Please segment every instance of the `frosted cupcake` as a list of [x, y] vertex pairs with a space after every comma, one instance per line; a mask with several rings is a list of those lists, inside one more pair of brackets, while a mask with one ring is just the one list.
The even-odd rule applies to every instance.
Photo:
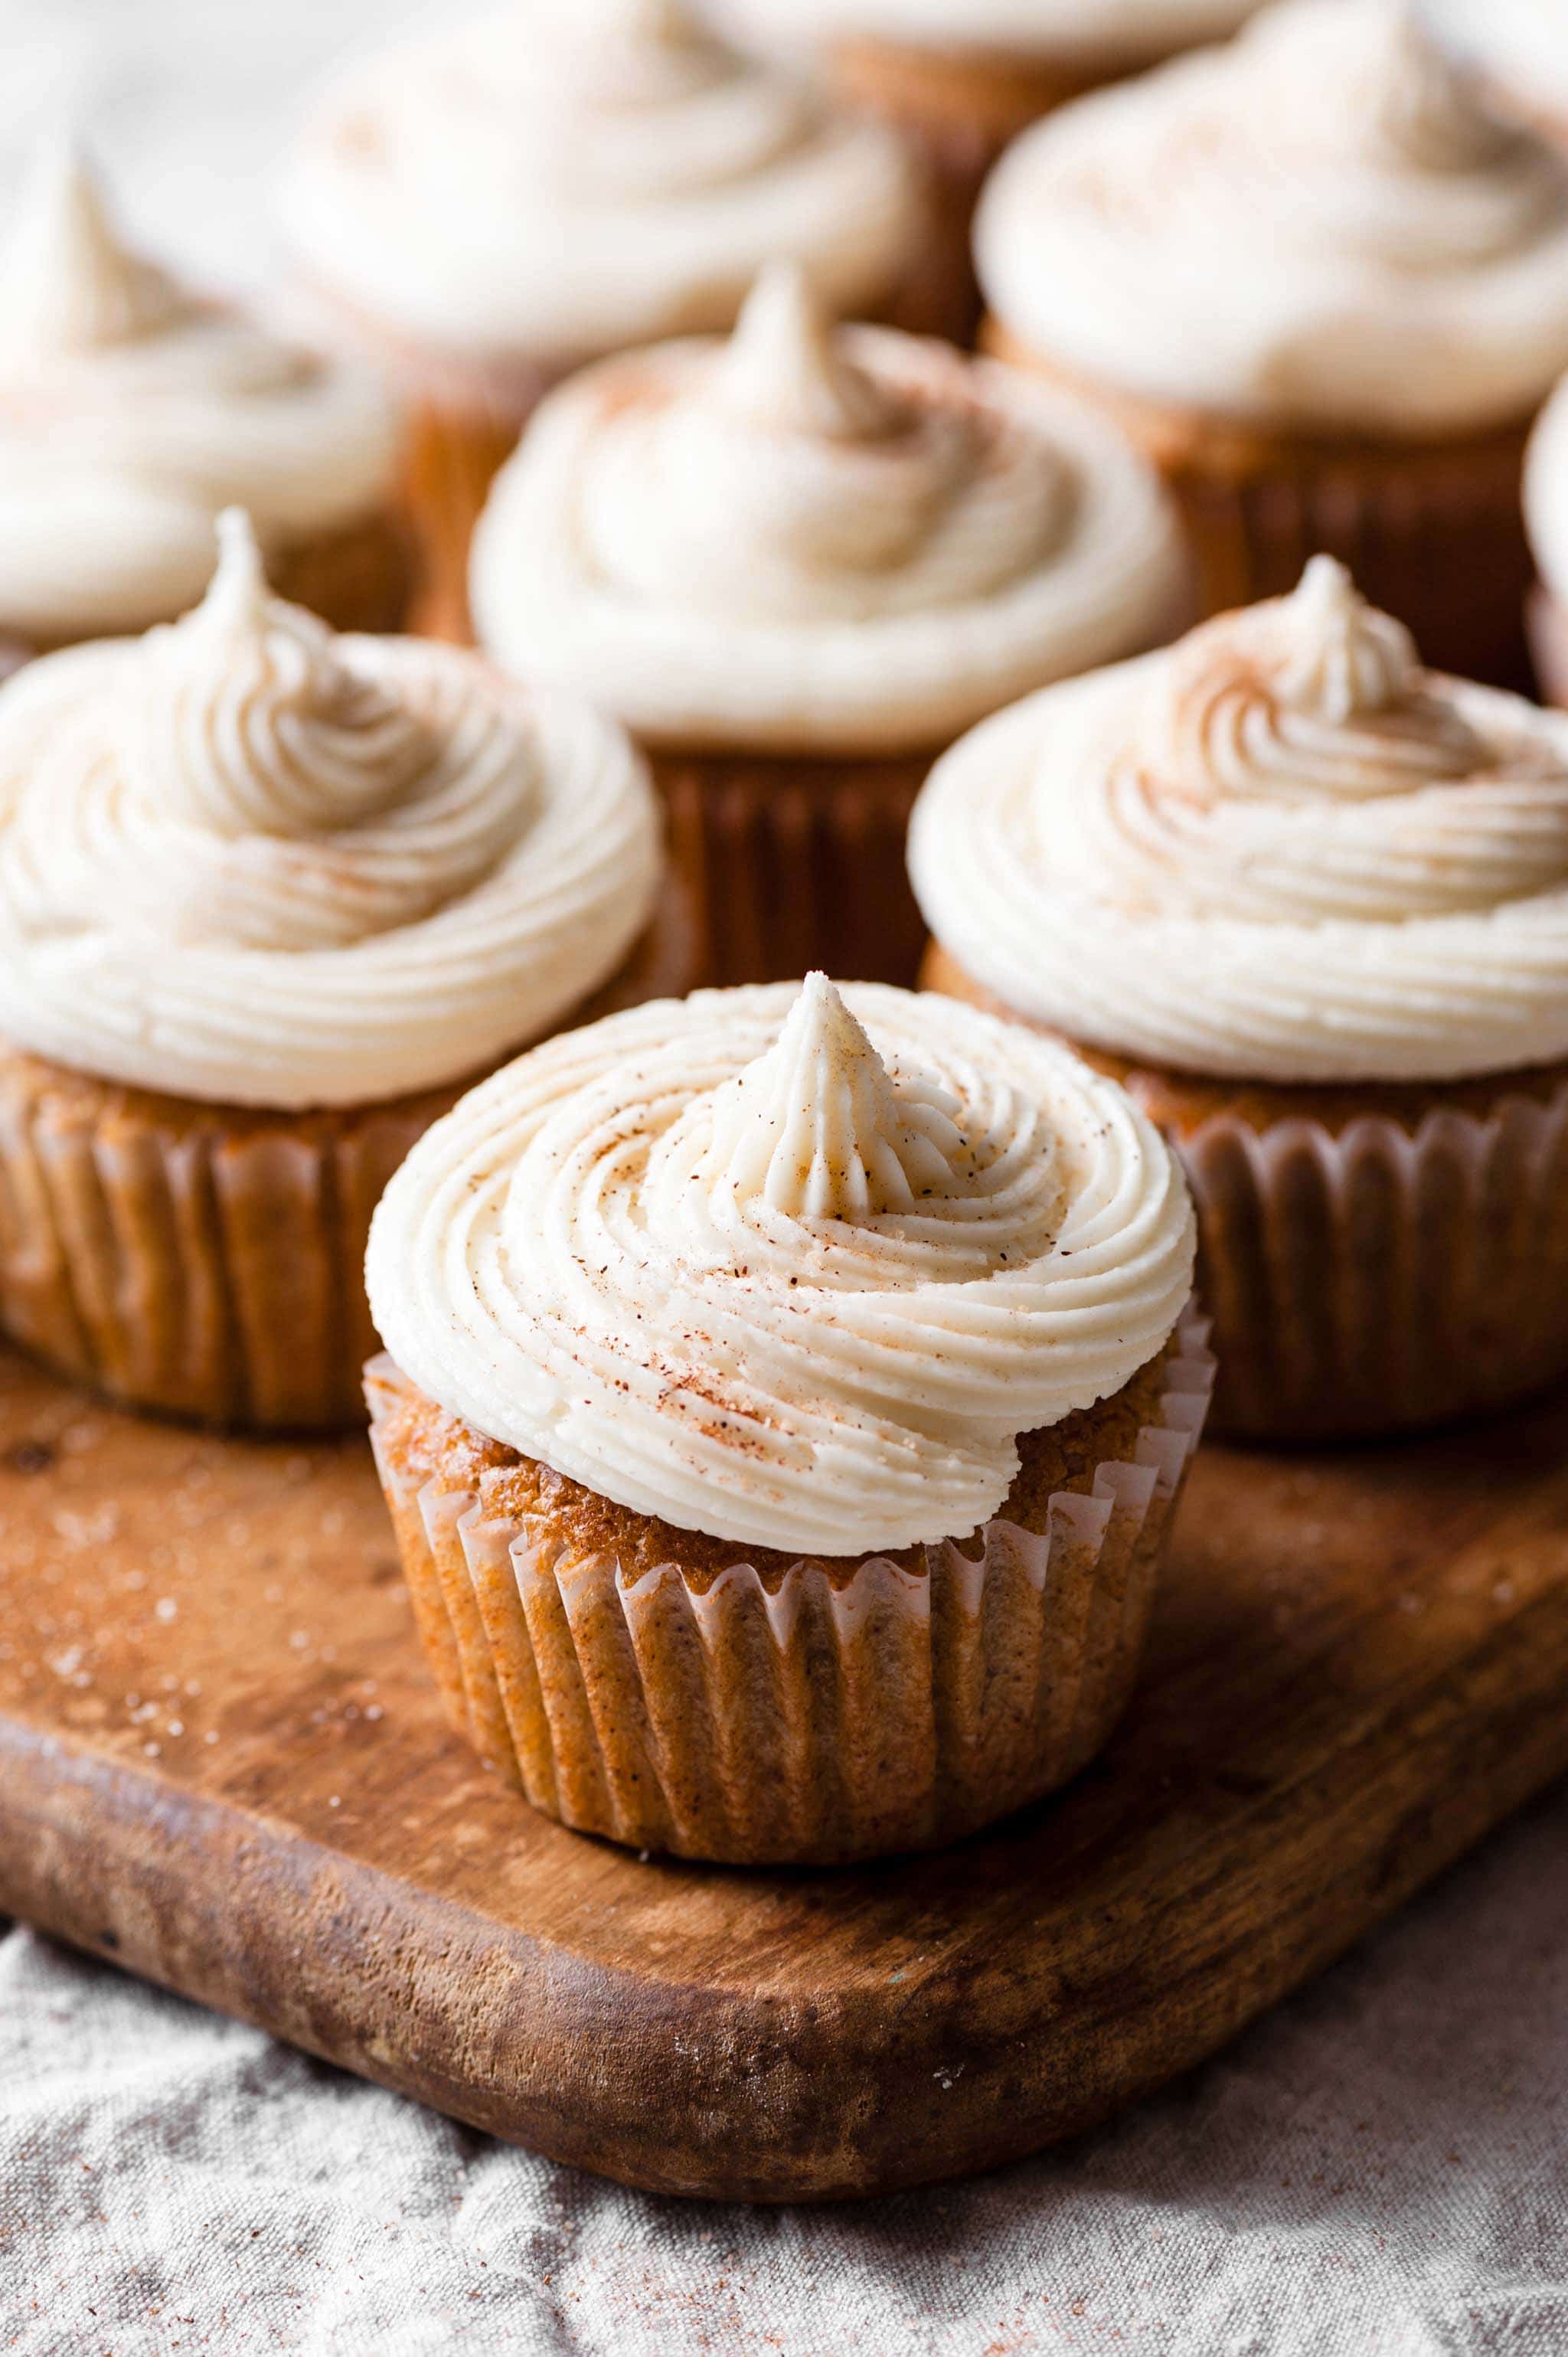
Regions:
[[601, 1022], [524, 1056], [466, 1098], [410, 1155], [375, 1214], [367, 1268], [375, 1318], [392, 1355], [369, 1370], [373, 1442], [424, 1636], [453, 1720], [536, 1805], [570, 1824], [639, 1846], [734, 1861], [836, 1859], [929, 1846], [996, 1818], [1062, 1781], [1101, 1746], [1128, 1695], [1166, 1532], [1212, 1372], [1186, 1313], [1194, 1256], [1191, 1210], [1171, 1156], [1126, 1096], [1059, 1048], [959, 1006], [813, 976], [801, 985], [701, 994]]
[[888, 330], [828, 329], [796, 271], [778, 267], [760, 283], [731, 342], [680, 341], [603, 363], [551, 396], [498, 481], [475, 541], [471, 594], [480, 640], [500, 663], [592, 695], [648, 744], [672, 822], [675, 855], [705, 909], [712, 978], [726, 982], [796, 977], [813, 963], [907, 983], [913, 979], [921, 934], [904, 872], [903, 838], [915, 791], [936, 752], [979, 717], [1046, 681], [1152, 643], [1176, 626], [1187, 587], [1174, 516], [1151, 470], [1111, 428], [1021, 375]]
[[883, 316], [911, 310], [921, 326], [945, 328], [961, 297], [962, 262], [936, 233], [922, 177], [901, 144], [884, 128], [835, 113], [799, 79], [731, 52], [677, 0], [533, 0], [406, 45], [351, 71], [323, 96], [297, 147], [283, 200], [290, 242], [329, 315], [397, 363], [419, 407], [413, 487], [443, 573], [429, 619], [456, 628], [467, 538], [488, 481], [542, 390], [585, 361], [654, 338], [727, 328], [759, 266], [779, 255], [799, 261], [832, 310]]
[[915, 886], [938, 945], [927, 971], [936, 988], [1007, 1009], [1078, 1043], [1123, 1082], [1179, 1149], [1198, 1205], [1204, 1305], [1214, 1315], [1222, 1426], [1255, 1437], [1383, 1433], [1498, 1406], [1568, 1372], [1568, 724], [1517, 698], [1422, 670], [1404, 628], [1364, 605], [1339, 566], [1318, 558], [1294, 597], [1214, 620], [1170, 651], [1035, 697], [976, 732], [939, 766], [917, 809], [910, 839]]
[[0, 1324], [62, 1371], [127, 1402], [230, 1424], [319, 1427], [355, 1419], [368, 1327], [360, 1268], [370, 1211], [386, 1178], [430, 1120], [506, 1051], [545, 1033], [610, 981], [631, 996], [683, 985], [672, 945], [645, 940], [659, 882], [658, 815], [641, 763], [616, 725], [561, 701], [529, 695], [462, 652], [405, 639], [336, 638], [313, 617], [268, 595], [245, 518], [231, 514], [213, 587], [196, 612], [140, 640], [99, 642], [39, 659], [0, 692]]
[[1504, 123], [1390, 0], [1280, 0], [1235, 41], [1064, 110], [1010, 150], [985, 193], [977, 227], [977, 253], [995, 348], [1051, 377], [1096, 390], [1164, 470], [1187, 511], [1210, 612], [1286, 590], [1319, 549], [1347, 561], [1371, 598], [1409, 623], [1432, 663], [1516, 684], [1524, 675], [1520, 617], [1529, 570], [1519, 511], [1524, 440], [1532, 416], [1568, 361], [1568, 164], [1534, 135]]
[[231, 502], [248, 507], [281, 590], [344, 628], [392, 629], [402, 619], [409, 587], [407, 552], [393, 513], [396, 435], [388, 399], [370, 371], [300, 350], [239, 313], [199, 299], [124, 245], [81, 158], [62, 142], [40, 153], [0, 252], [0, 631], [41, 648], [144, 629], [184, 612], [209, 577], [214, 517]]

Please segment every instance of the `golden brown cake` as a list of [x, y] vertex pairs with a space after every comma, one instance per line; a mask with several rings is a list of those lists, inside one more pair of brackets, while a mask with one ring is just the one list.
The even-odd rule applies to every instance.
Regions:
[[1316, 559], [1296, 596], [1218, 619], [1164, 654], [1030, 701], [948, 756], [918, 807], [910, 845], [917, 889], [936, 940], [923, 971], [928, 985], [1064, 1035], [1126, 1087], [1181, 1155], [1199, 1212], [1201, 1292], [1216, 1325], [1218, 1426], [1240, 1437], [1294, 1439], [1379, 1434], [1497, 1407], [1568, 1372], [1568, 728], [1520, 700], [1422, 671], [1403, 629], [1368, 608], [1330, 559]]
[[804, 985], [712, 993], [618, 1017], [532, 1051], [466, 1098], [411, 1154], [375, 1216], [368, 1267], [375, 1319], [392, 1353], [368, 1371], [373, 1441], [421, 1630], [450, 1715], [489, 1760], [551, 1815], [634, 1846], [739, 1862], [829, 1860], [932, 1846], [1006, 1813], [1070, 1776], [1104, 1740], [1128, 1695], [1175, 1502], [1212, 1369], [1190, 1321], [1191, 1213], [1170, 1157], [1124, 1095], [1061, 1049], [970, 1010], [868, 985], [840, 994], [819, 974]]
[[1568, 360], [1568, 160], [1535, 134], [1491, 111], [1481, 91], [1428, 41], [1409, 12], [1344, 0], [1276, 0], [1234, 41], [1064, 109], [1011, 149], [986, 190], [975, 232], [991, 350], [1103, 400], [1172, 485], [1195, 541], [1207, 611], [1281, 593], [1320, 550], [1348, 564], [1370, 597], [1409, 624], [1434, 665], [1517, 688], [1528, 679], [1520, 612], [1529, 573], [1519, 504], [1522, 453], [1530, 421]]
[[360, 1269], [370, 1211], [389, 1175], [428, 1122], [505, 1052], [583, 1008], [685, 986], [692, 942], [674, 905], [652, 924], [660, 879], [657, 812], [642, 764], [618, 726], [559, 699], [542, 705], [469, 655], [399, 638], [342, 637], [268, 593], [245, 518], [223, 518], [224, 554], [205, 602], [177, 625], [39, 658], [0, 694], [0, 1325], [64, 1371], [127, 1402], [227, 1424], [325, 1426], [355, 1421], [367, 1325]]
[[475, 544], [471, 591], [482, 644], [518, 675], [559, 682], [615, 711], [649, 750], [671, 815], [675, 855], [705, 915], [711, 980], [790, 979], [812, 965], [906, 984], [914, 981], [921, 932], [903, 870], [903, 841], [915, 792], [935, 755], [973, 720], [1035, 685], [1157, 640], [1179, 624], [1187, 586], [1175, 521], [1151, 469], [1086, 408], [943, 346], [880, 329], [830, 328], [797, 273], [782, 267], [763, 278], [729, 341], [682, 340], [606, 361], [550, 396], [497, 483]]

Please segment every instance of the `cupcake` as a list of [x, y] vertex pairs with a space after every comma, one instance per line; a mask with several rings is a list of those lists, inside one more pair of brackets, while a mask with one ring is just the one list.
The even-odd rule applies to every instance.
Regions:
[[800, 80], [731, 52], [677, 0], [533, 0], [404, 46], [351, 71], [323, 97], [298, 144], [284, 192], [285, 229], [325, 317], [353, 332], [398, 368], [415, 405], [413, 491], [437, 572], [425, 620], [445, 631], [461, 629], [462, 562], [485, 487], [542, 392], [581, 363], [655, 338], [728, 328], [758, 267], [779, 255], [798, 259], [830, 307], [946, 328], [964, 305], [962, 248], [939, 235], [919, 169], [892, 133], [835, 112]]
[[552, 1816], [638, 1847], [740, 1862], [827, 1861], [930, 1846], [997, 1818], [1062, 1782], [1102, 1744], [1128, 1694], [1172, 1512], [1212, 1372], [1187, 1311], [1193, 1256], [1192, 1212], [1172, 1157], [1123, 1093], [1059, 1047], [963, 1006], [872, 985], [839, 992], [819, 974], [798, 985], [709, 993], [620, 1015], [531, 1051], [470, 1094], [413, 1149], [375, 1212], [367, 1266], [373, 1316], [392, 1354], [368, 1370], [373, 1443], [421, 1628], [449, 1714], [488, 1760]]
[[1562, 144], [1568, 145], [1568, 17], [1558, 0], [1422, 0], [1423, 14], [1439, 40], [1486, 77], [1498, 102], [1525, 115]]
[[1502, 1406], [1568, 1372], [1568, 723], [1515, 697], [1423, 670], [1404, 627], [1365, 605], [1333, 559], [1316, 559], [1294, 596], [1211, 621], [1173, 649], [1033, 697], [974, 733], [936, 769], [910, 833], [914, 883], [937, 945], [926, 971], [933, 986], [1064, 1034], [1125, 1085], [1180, 1152], [1198, 1207], [1202, 1297], [1214, 1319], [1221, 1427], [1255, 1439], [1325, 1438], [1385, 1433]]
[[391, 630], [402, 620], [410, 584], [405, 540], [394, 515], [395, 428], [387, 397], [371, 371], [306, 352], [234, 310], [197, 297], [123, 243], [89, 170], [67, 143], [53, 143], [38, 155], [0, 254], [0, 637], [46, 649], [173, 619], [200, 596], [210, 572], [214, 518], [231, 502], [249, 509], [280, 590], [345, 629]]
[[1208, 612], [1287, 591], [1314, 552], [1338, 555], [1377, 603], [1407, 622], [1433, 664], [1515, 685], [1526, 677], [1520, 615], [1530, 571], [1519, 509], [1524, 442], [1531, 418], [1568, 361], [1568, 163], [1535, 135], [1503, 122], [1390, 0], [1279, 0], [1234, 41], [1063, 110], [1013, 147], [987, 188], [976, 230], [991, 346], [1047, 376], [1095, 391], [1160, 466], [1183, 503], [1195, 540]]
[[648, 748], [671, 820], [675, 856], [704, 910], [709, 978], [724, 983], [791, 978], [815, 963], [897, 982], [913, 981], [922, 934], [904, 871], [904, 835], [915, 791], [935, 754], [973, 722], [1033, 686], [1153, 643], [1178, 625], [1187, 586], [1174, 516], [1151, 469], [1110, 427], [1023, 375], [890, 330], [828, 328], [797, 270], [779, 264], [759, 284], [731, 341], [678, 341], [607, 361], [550, 396], [497, 483], [475, 539], [471, 598], [481, 641], [501, 664], [585, 693], [619, 716]]
[[966, 219], [987, 170], [1014, 135], [1060, 104], [1189, 48], [1230, 34], [1258, 5], [1258, 0], [716, 0], [719, 19], [738, 36], [787, 54], [811, 55], [842, 99], [887, 118], [928, 155], [953, 205]]
[[500, 680], [472, 655], [405, 639], [337, 638], [315, 618], [268, 595], [246, 519], [222, 518], [223, 554], [207, 599], [191, 616], [140, 639], [94, 643], [40, 658], [0, 690], [0, 1325], [45, 1361], [119, 1400], [232, 1426], [322, 1427], [356, 1419], [368, 1327], [360, 1270], [370, 1212], [387, 1178], [430, 1120], [508, 1050], [542, 1036], [607, 985], [632, 996], [683, 985], [678, 942], [647, 939], [659, 876], [657, 812], [640, 760], [613, 722]]

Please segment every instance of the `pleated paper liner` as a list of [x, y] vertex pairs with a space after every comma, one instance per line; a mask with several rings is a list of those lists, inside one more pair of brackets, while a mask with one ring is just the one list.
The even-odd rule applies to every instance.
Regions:
[[1159, 469], [1180, 506], [1197, 564], [1202, 613], [1211, 615], [1293, 590], [1312, 554], [1326, 552], [1345, 563], [1367, 599], [1407, 623], [1423, 661], [1433, 668], [1504, 687], [1528, 689], [1530, 673], [1522, 617], [1532, 572], [1521, 512], [1522, 468], [1530, 419], [1515, 420], [1501, 428], [1434, 441], [1403, 441], [1253, 431], [1245, 425], [1160, 406], [1079, 379], [988, 319], [982, 331], [983, 348], [1092, 401], [1122, 426]]
[[794, 979], [815, 968], [842, 978], [913, 985], [925, 936], [907, 871], [906, 842], [910, 813], [936, 752], [874, 759], [658, 751], [651, 756], [654, 777], [666, 810], [672, 865], [690, 890], [704, 931], [704, 978], [724, 985]]
[[[1418, 1429], [1498, 1409], [1568, 1375], [1568, 1064], [1463, 1083], [1316, 1090], [1207, 1083], [1079, 1049], [1128, 1088], [1177, 1149], [1194, 1194], [1200, 1228], [1199, 1278], [1219, 1366], [1212, 1423], [1218, 1435], [1257, 1441], [1337, 1440]], [[934, 952], [922, 971], [927, 985], [1006, 1013], [944, 953]]]
[[967, 1544], [940, 1544], [829, 1566], [801, 1560], [760, 1575], [739, 1547], [732, 1564], [695, 1578], [671, 1561], [628, 1581], [613, 1552], [575, 1553], [544, 1514], [516, 1512], [506, 1477], [520, 1460], [444, 1415], [383, 1356], [366, 1370], [372, 1439], [420, 1630], [453, 1725], [538, 1808], [565, 1824], [638, 1847], [727, 1862], [830, 1862], [934, 1846], [1000, 1817], [1067, 1781], [1104, 1744], [1131, 1691], [1173, 1512], [1204, 1419], [1213, 1372], [1203, 1321], [1189, 1314], [1165, 1353], [1113, 1400], [1021, 1447], [1063, 1441], [1082, 1469], [1031, 1513], [1032, 1528], [998, 1518]]
[[[0, 1325], [12, 1339], [71, 1378], [120, 1402], [229, 1427], [327, 1430], [363, 1424], [363, 1362], [379, 1346], [365, 1302], [362, 1268], [371, 1215], [391, 1176], [427, 1126], [483, 1073], [471, 1073], [447, 1086], [368, 1106], [288, 1113], [211, 1104], [119, 1086], [0, 1047]], [[696, 936], [682, 894], [671, 892], [655, 924], [618, 975], [564, 1025], [691, 987]]]

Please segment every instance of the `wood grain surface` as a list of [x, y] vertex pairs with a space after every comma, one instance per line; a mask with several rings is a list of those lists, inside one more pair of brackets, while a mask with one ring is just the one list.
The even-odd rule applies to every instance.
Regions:
[[414, 1638], [365, 1447], [229, 1441], [115, 1415], [10, 1358], [0, 1358], [0, 1908], [478, 2126], [645, 2188], [765, 2200], [864, 2194], [983, 2169], [1094, 2122], [1211, 2052], [1261, 2009], [1326, 1963], [1568, 1762], [1568, 1404], [1547, 1405], [1497, 1426], [1352, 1457], [1290, 1460], [1209, 1452], [1195, 1474], [1146, 1679], [1111, 1754], [1062, 1799], [944, 1856], [848, 1873], [743, 1873], [644, 1861], [553, 1827], [490, 1780], [444, 1727]]

